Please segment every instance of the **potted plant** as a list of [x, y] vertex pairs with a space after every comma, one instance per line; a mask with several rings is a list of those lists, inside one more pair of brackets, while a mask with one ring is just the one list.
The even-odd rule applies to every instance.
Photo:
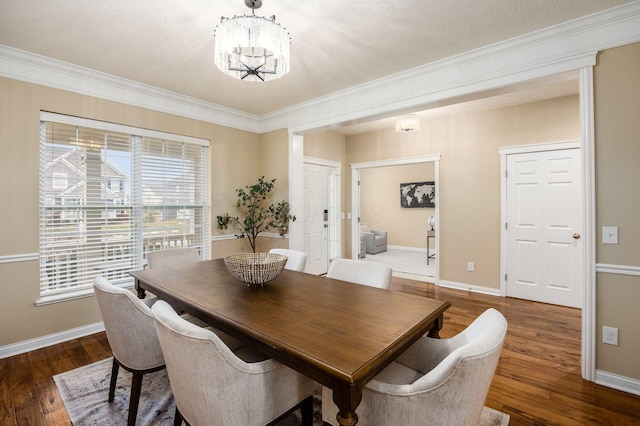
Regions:
[[230, 225], [240, 231], [235, 236], [239, 238], [247, 238], [254, 254], [256, 251], [256, 240], [261, 231], [276, 230], [282, 238], [288, 232], [289, 220], [295, 221], [297, 217], [290, 215], [290, 207], [288, 201], [270, 202], [271, 194], [275, 187], [276, 179], [266, 180], [263, 175], [252, 185], [236, 190], [238, 200], [236, 205], [241, 215], [234, 217], [226, 213], [221, 216], [217, 216], [218, 229], [227, 229]]

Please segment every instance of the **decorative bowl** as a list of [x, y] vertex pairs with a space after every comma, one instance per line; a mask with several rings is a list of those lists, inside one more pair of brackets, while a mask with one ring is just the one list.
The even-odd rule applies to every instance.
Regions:
[[239, 280], [249, 285], [262, 285], [276, 278], [282, 271], [287, 261], [287, 256], [273, 253], [242, 253], [229, 256], [224, 258], [225, 265], [230, 273]]

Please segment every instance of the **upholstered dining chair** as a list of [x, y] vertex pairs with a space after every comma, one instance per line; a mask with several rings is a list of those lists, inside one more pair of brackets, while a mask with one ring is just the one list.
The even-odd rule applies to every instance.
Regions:
[[[359, 420], [358, 424], [373, 426], [405, 424], [410, 425], [478, 425], [483, 411], [485, 401], [500, 355], [507, 329], [507, 321], [501, 313], [492, 308], [486, 311], [477, 318], [462, 332], [450, 339], [437, 339], [422, 337], [365, 386], [361, 403], [356, 410]], [[337, 425], [335, 418], [338, 410], [332, 400], [332, 390], [323, 387], [322, 402], [323, 421]]]
[[386, 289], [390, 288], [392, 275], [392, 268], [383, 264], [359, 260], [349, 259], [334, 259], [331, 263], [326, 276], [330, 278]]
[[194, 263], [200, 261], [201, 259], [198, 249], [194, 247], [187, 247], [183, 248], [172, 248], [147, 252], [147, 258], [149, 269], [170, 268], [179, 265], [190, 263]]
[[128, 425], [135, 425], [143, 375], [166, 368], [162, 352], [155, 329], [152, 311], [149, 306], [130, 291], [115, 286], [99, 275], [94, 280], [94, 289], [98, 304], [102, 315], [107, 338], [113, 353], [113, 360], [108, 401], [113, 402], [117, 378], [120, 366], [133, 374], [129, 406]]
[[284, 269], [294, 270], [303, 272], [304, 271], [307, 258], [307, 254], [302, 251], [290, 249], [281, 249], [275, 248], [268, 251], [271, 253], [279, 254], [287, 256], [287, 262]]
[[303, 424], [310, 426], [312, 422], [312, 391], [313, 381], [282, 364], [246, 347], [234, 352], [214, 333], [184, 320], [164, 301], [159, 301], [152, 306], [158, 336], [164, 353], [169, 379], [176, 404], [176, 425], [180, 425], [184, 419], [191, 425], [236, 425], [240, 426], [265, 425], [291, 411], [292, 407], [302, 406]]

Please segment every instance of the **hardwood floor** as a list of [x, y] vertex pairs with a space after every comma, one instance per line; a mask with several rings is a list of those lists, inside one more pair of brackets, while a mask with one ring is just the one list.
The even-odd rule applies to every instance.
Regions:
[[[394, 277], [391, 289], [450, 301], [452, 305], [445, 315], [445, 323], [440, 335], [444, 338], [451, 337], [463, 329], [487, 308], [494, 307], [503, 313], [509, 322], [509, 328], [499, 364], [486, 402], [488, 406], [510, 414], [512, 425], [640, 425], [640, 397], [611, 389], [582, 380], [580, 370], [580, 310], [514, 299], [482, 295], [463, 291], [437, 288], [431, 284]], [[105, 333], [85, 337], [16, 356], [0, 360], [0, 425], [68, 425], [70, 422], [52, 377], [57, 374], [109, 357], [111, 353]]]

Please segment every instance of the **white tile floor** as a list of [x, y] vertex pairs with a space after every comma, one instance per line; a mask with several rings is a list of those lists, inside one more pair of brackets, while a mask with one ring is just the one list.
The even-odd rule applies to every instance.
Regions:
[[[431, 258], [427, 266], [426, 251], [415, 251], [395, 249], [390, 248], [385, 252], [374, 254], [366, 254], [366, 257], [362, 260], [386, 264], [392, 267], [394, 275], [407, 274], [421, 277], [425, 277], [427, 281], [433, 282], [436, 276], [437, 262], [435, 258]], [[430, 255], [434, 255], [434, 251], [430, 251]]]

